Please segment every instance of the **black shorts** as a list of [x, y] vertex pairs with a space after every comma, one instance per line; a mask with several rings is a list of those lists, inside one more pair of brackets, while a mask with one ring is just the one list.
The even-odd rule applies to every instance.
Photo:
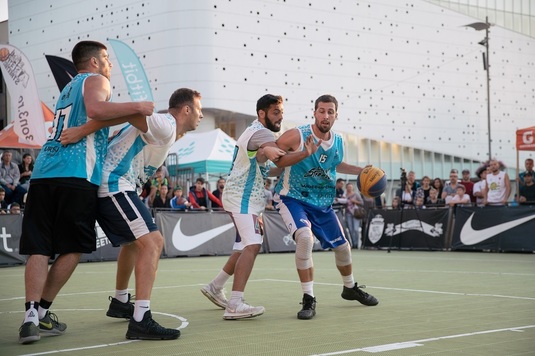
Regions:
[[63, 178], [61, 179], [46, 179], [32, 180], [29, 189], [23, 217], [22, 230], [19, 253], [23, 255], [30, 255], [39, 254], [53, 257], [57, 254], [76, 253], [90, 253], [96, 250], [96, 235], [95, 226], [97, 203], [97, 186], [83, 179], [75, 178]]

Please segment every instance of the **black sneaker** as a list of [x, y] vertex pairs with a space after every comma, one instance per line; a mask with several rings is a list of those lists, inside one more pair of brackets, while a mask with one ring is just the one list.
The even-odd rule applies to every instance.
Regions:
[[302, 303], [301, 303], [303, 307], [302, 308], [297, 314], [297, 318], [300, 319], [306, 320], [311, 319], [315, 316], [316, 312], [315, 313], [316, 303], [316, 299], [308, 294], [304, 294], [303, 296]]
[[373, 296], [361, 290], [367, 287], [364, 285], [358, 286], [356, 283], [353, 288], [343, 287], [343, 291], [341, 294], [341, 298], [348, 300], [357, 300], [362, 304], [368, 306], [374, 306], [379, 303], [377, 299]]
[[134, 311], [134, 304], [130, 300], [132, 295], [128, 294], [128, 302], [124, 303], [113, 297], [109, 296], [110, 303], [108, 311], [106, 313], [107, 316], [116, 318], [120, 318], [131, 319], [133, 315]]
[[128, 330], [126, 334], [126, 339], [158, 340], [168, 340], [177, 339], [180, 335], [180, 331], [175, 329], [165, 328], [158, 324], [153, 318], [149, 309], [144, 315], [142, 322], [138, 322], [133, 318], [131, 318], [128, 326]]
[[23, 344], [27, 344], [40, 340], [40, 338], [39, 327], [34, 324], [33, 322], [29, 321], [30, 322], [23, 323], [19, 329], [19, 343]]
[[42, 334], [55, 336], [64, 334], [67, 327], [66, 323], [59, 322], [56, 314], [47, 311], [44, 317], [39, 320], [39, 329]]

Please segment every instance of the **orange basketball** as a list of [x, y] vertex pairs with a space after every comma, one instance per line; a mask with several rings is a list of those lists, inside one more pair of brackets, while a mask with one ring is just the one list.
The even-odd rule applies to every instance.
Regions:
[[357, 182], [357, 186], [362, 194], [368, 197], [374, 198], [379, 196], [386, 190], [387, 180], [385, 172], [379, 168], [375, 167], [365, 167], [358, 177]]

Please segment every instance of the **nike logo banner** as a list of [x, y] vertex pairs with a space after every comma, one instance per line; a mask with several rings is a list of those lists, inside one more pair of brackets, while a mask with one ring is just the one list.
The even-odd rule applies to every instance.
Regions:
[[502, 207], [468, 208], [457, 208], [451, 248], [460, 250], [464, 249], [477, 250], [486, 249], [498, 251], [535, 251], [535, 208], [527, 206], [521, 207], [512, 208]]
[[225, 212], [214, 212], [210, 213], [202, 212], [188, 212], [184, 213], [163, 211], [156, 214], [156, 222], [165, 239], [165, 253], [168, 257], [185, 256], [214, 255], [227, 255], [231, 254], [236, 235], [236, 232], [230, 216]]

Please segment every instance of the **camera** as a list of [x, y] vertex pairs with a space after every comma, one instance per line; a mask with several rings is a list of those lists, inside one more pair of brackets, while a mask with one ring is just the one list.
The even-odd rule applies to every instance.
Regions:
[[404, 168], [400, 168], [401, 174], [400, 178], [401, 186], [404, 188], [407, 182], [407, 174]]

